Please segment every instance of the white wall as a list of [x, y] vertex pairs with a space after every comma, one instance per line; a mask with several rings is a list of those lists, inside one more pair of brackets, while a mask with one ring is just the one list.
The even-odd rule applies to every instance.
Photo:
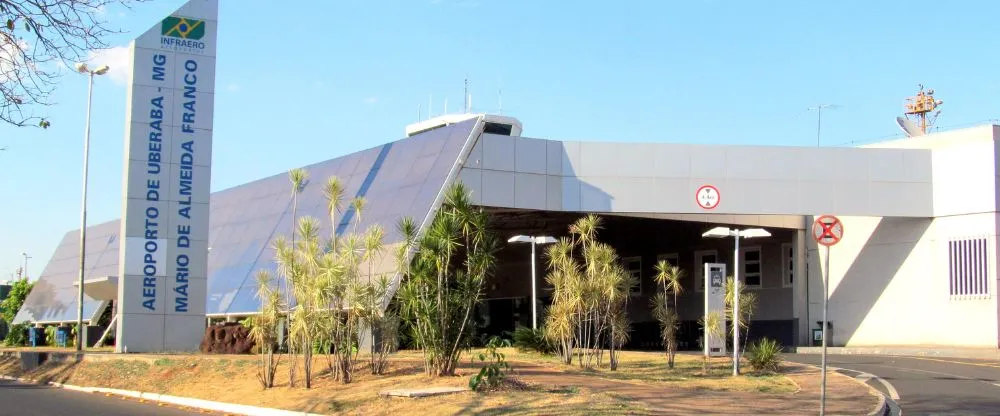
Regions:
[[[830, 293], [829, 316], [834, 326], [831, 343], [838, 346], [936, 345], [997, 347], [996, 255], [990, 257], [991, 297], [984, 299], [959, 299], [949, 295], [949, 282], [947, 242], [949, 238], [988, 235], [989, 247], [996, 253], [996, 214], [978, 214], [934, 219], [877, 218], [873, 217], [841, 217], [845, 227], [844, 239], [830, 250]], [[810, 243], [810, 290], [810, 313], [814, 321], [821, 317], [822, 288], [821, 267], [825, 258], [824, 248], [817, 251], [816, 243]]]

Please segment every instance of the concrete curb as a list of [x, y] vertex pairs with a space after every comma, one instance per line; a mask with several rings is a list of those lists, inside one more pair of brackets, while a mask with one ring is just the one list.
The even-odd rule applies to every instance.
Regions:
[[[889, 398], [882, 392], [868, 384], [867, 381], [871, 379], [876, 379], [883, 383], [887, 389], [892, 387], [880, 378], [872, 374], [854, 370], [847, 370], [859, 373], [859, 375], [854, 377], [843, 373], [839, 374], [849, 377], [866, 386], [877, 394], [878, 398], [878, 402], [875, 408], [866, 415], [869, 416], [880, 416], [889, 415], [891, 412], [891, 408], [889, 404]], [[840, 373], [841, 368], [827, 365], [827, 370]], [[813, 366], [818, 369], [822, 371], [821, 366]]]
[[[236, 404], [210, 401], [199, 399], [174, 396], [153, 393], [132, 391], [108, 388], [94, 387], [85, 387], [70, 385], [54, 382], [43, 383], [62, 389], [90, 393], [99, 393], [130, 397], [154, 402], [170, 404], [198, 409], [250, 416], [323, 416], [318, 414]], [[0, 375], [0, 379], [35, 384], [43, 384], [33, 380]]]
[[[871, 355], [928, 358], [953, 358], [987, 360], [1000, 360], [1000, 349], [988, 348], [935, 348], [903, 347], [827, 347], [827, 355]], [[800, 354], [821, 354], [822, 347], [796, 347], [794, 352]]]

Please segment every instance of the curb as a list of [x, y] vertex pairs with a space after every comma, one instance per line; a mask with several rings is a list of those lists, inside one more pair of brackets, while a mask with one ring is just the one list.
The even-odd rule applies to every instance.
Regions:
[[[868, 384], [867, 380], [878, 377], [871, 374], [854, 370], [848, 370], [860, 373], [857, 377], [852, 377], [846, 374], [840, 373], [841, 368], [831, 366], [827, 366], [827, 371], [837, 372], [854, 380], [864, 385], [877, 394], [878, 398], [878, 402], [875, 408], [866, 415], [869, 416], [883, 416], [891, 414], [891, 407], [889, 406], [888, 399], [885, 394]], [[813, 366], [821, 371], [822, 371], [821, 366]]]
[[160, 403], [165, 403], [199, 409], [251, 416], [323, 416], [318, 414], [236, 404], [211, 401], [199, 399], [166, 395], [153, 393], [132, 391], [108, 388], [94, 387], [85, 387], [70, 385], [54, 382], [39, 383], [34, 380], [0, 375], [0, 379], [40, 385], [48, 385], [62, 389], [88, 393], [99, 393], [130, 397]]

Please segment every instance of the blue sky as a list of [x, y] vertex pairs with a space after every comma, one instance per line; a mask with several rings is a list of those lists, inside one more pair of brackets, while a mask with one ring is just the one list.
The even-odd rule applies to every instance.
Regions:
[[[692, 1], [566, 2], [517, 0], [304, 1], [287, 8], [265, 0], [221, 0], [212, 186], [215, 191], [403, 137], [403, 126], [416, 120], [419, 105], [425, 114], [431, 94], [435, 113], [462, 108], [464, 78], [469, 75], [474, 111], [496, 112], [501, 89], [504, 114], [516, 116], [525, 124], [525, 136], [583, 140], [754, 144], [815, 146], [816, 114], [806, 109], [819, 103], [839, 104], [840, 108], [824, 111], [823, 144], [834, 145], [901, 136], [893, 120], [920, 82], [934, 89], [945, 102], [938, 126], [948, 128], [983, 123], [1000, 117], [999, 38], [995, 26], [1000, 2], [916, 2]], [[67, 72], [52, 99], [57, 104], [40, 110], [54, 123], [48, 130], [0, 126], [0, 194], [0, 279], [7, 279], [21, 261], [22, 250], [30, 254], [29, 272], [36, 277], [65, 233], [78, 227], [86, 86], [86, 78]], [[95, 224], [119, 217], [125, 116], [124, 49], [111, 49], [94, 59], [112, 64], [112, 74], [95, 83], [88, 223]], [[120, 48], [182, 4], [183, 0], [163, 0], [105, 12], [112, 26], [128, 32], [109, 41]]]

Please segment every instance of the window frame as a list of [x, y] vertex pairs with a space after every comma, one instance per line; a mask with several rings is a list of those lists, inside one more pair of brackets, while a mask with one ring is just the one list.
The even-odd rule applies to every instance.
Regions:
[[[634, 297], [637, 296], [642, 296], [643, 292], [642, 276], [643, 268], [642, 256], [630, 256], [626, 257], [621, 257], [621, 261], [627, 272], [632, 273], [634, 271], [638, 273], [638, 276], [632, 276], [636, 278], [635, 284], [629, 288], [629, 295]], [[631, 263], [638, 261], [638, 269], [634, 270], [629, 267]]]
[[[741, 256], [740, 273], [741, 283], [745, 288], [752, 289], [758, 289], [763, 288], [763, 279], [764, 275], [763, 270], [763, 251], [761, 246], [749, 246], [740, 248], [740, 258]], [[751, 274], [747, 272], [747, 264], [755, 264], [758, 266], [758, 270], [755, 274], [758, 280], [758, 284], [751, 284], [747, 283], [747, 277]], [[745, 258], [749, 252], [756, 252], [758, 256], [757, 260], [753, 261], [749, 261]]]
[[704, 263], [703, 257], [710, 255], [715, 257], [715, 263], [719, 263], [719, 251], [716, 249], [707, 249], [703, 250], [698, 250], [693, 253], [695, 265], [694, 264], [695, 277], [695, 292], [704, 292]]

